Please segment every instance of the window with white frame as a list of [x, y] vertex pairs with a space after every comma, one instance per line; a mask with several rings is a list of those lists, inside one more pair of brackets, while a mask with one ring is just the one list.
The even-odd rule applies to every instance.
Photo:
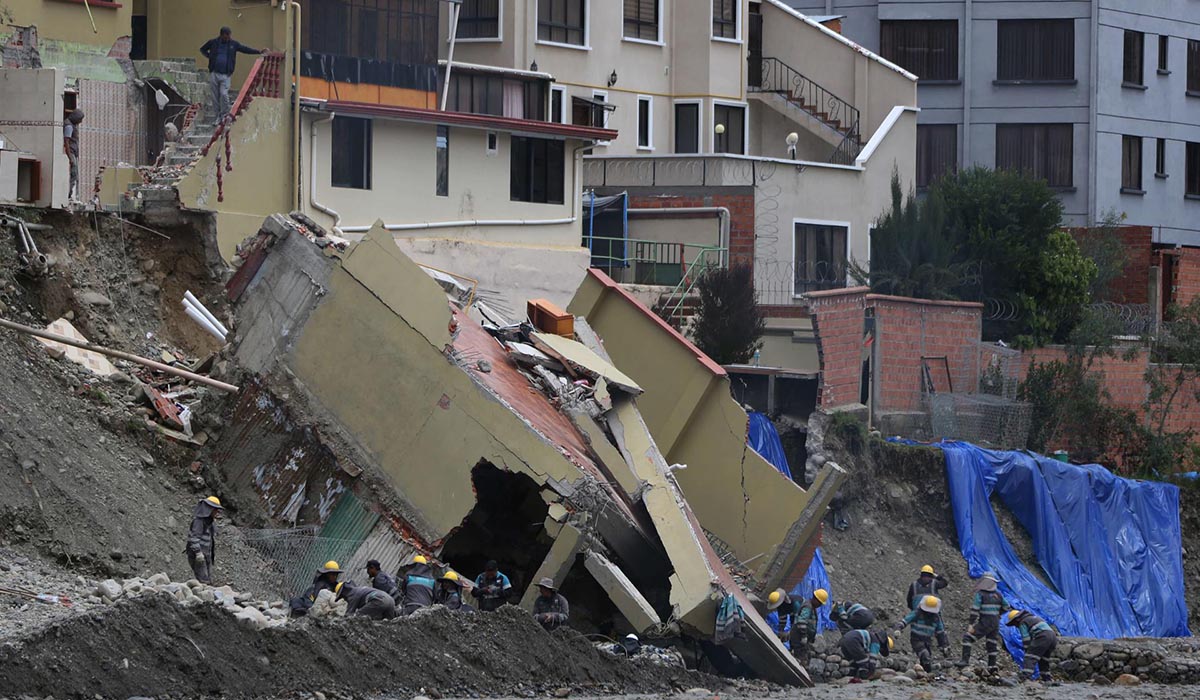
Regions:
[[556, 123], [566, 123], [564, 107], [565, 103], [565, 89], [561, 87], [551, 87], [550, 121]]
[[741, 0], [712, 0], [712, 38], [723, 39], [736, 41], [738, 37], [738, 14]]
[[719, 153], [745, 154], [746, 140], [746, 107], [741, 105], [714, 104], [714, 152]]
[[661, 0], [623, 0], [623, 36], [627, 38], [655, 42], [660, 41], [660, 8]]
[[537, 0], [537, 37], [539, 41], [578, 46], [586, 46], [587, 0]]
[[810, 292], [845, 287], [847, 282], [847, 254], [849, 230], [847, 225], [833, 222], [812, 222], [796, 221], [794, 225], [794, 295], [798, 296]]
[[692, 153], [699, 153], [701, 149], [700, 127], [701, 121], [701, 102], [677, 102], [674, 106], [674, 152], [683, 154]]
[[653, 102], [651, 97], [647, 96], [638, 96], [637, 107], [637, 145], [639, 149], [653, 150]]

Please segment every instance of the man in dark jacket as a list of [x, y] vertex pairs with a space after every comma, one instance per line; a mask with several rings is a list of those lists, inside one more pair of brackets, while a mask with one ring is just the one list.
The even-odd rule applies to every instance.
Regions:
[[932, 672], [932, 642], [936, 638], [944, 656], [949, 654], [949, 643], [940, 613], [942, 605], [941, 600], [935, 596], [925, 596], [918, 604], [917, 609], [911, 611], [894, 628], [897, 632], [911, 624], [910, 643], [913, 651], [917, 656], [920, 667], [926, 672]]
[[83, 110], [74, 109], [63, 123], [64, 151], [68, 157], [69, 165], [69, 188], [68, 199], [73, 200], [80, 199], [78, 162], [80, 151], [79, 139], [81, 124], [84, 118]]
[[338, 578], [342, 571], [337, 561], [330, 560], [321, 567], [314, 578], [311, 586], [303, 593], [291, 599], [289, 604], [292, 617], [306, 616], [315, 603], [320, 592], [324, 590], [337, 591]]
[[208, 60], [209, 79], [213, 102], [212, 109], [217, 122], [223, 121], [230, 112], [229, 96], [230, 78], [236, 68], [236, 53], [257, 54], [266, 54], [268, 49], [259, 50], [241, 44], [232, 38], [232, 33], [230, 27], [221, 27], [219, 36], [206, 42], [200, 49], [200, 53]]
[[208, 496], [197, 504], [194, 509], [192, 522], [187, 537], [185, 552], [196, 579], [202, 583], [211, 583], [212, 568], [215, 558], [216, 519], [224, 509], [217, 496]]
[[366, 569], [371, 587], [384, 592], [395, 599], [396, 598], [397, 586], [394, 578], [382, 571], [381, 565], [378, 560], [369, 560], [366, 565]]
[[838, 626], [838, 630], [843, 634], [852, 629], [868, 629], [875, 620], [875, 615], [873, 611], [860, 603], [845, 601], [834, 604], [831, 613], [831, 619]]
[[569, 619], [569, 605], [565, 597], [558, 593], [553, 580], [549, 578], [543, 578], [538, 583], [539, 594], [534, 604], [533, 616], [548, 632], [566, 624]]
[[452, 570], [448, 570], [438, 580], [437, 589], [435, 593], [435, 602], [442, 605], [451, 610], [458, 610], [468, 612], [473, 612], [474, 608], [464, 603], [462, 599], [462, 583], [459, 574]]
[[880, 657], [889, 656], [894, 643], [892, 638], [883, 630], [852, 629], [844, 634], [839, 645], [842, 657], [850, 662], [852, 679], [868, 680], [873, 672], [880, 666], [881, 661]]
[[391, 596], [383, 591], [372, 587], [355, 585], [352, 581], [337, 584], [337, 599], [347, 601], [347, 616], [354, 615], [360, 615], [375, 620], [392, 619], [397, 616], [395, 603]]
[[998, 673], [998, 655], [1000, 643], [1000, 615], [1010, 608], [1002, 595], [997, 589], [998, 579], [994, 573], [988, 571], [980, 578], [971, 608], [968, 626], [962, 638], [962, 657], [956, 664], [960, 669], [969, 665], [972, 646], [980, 637], [985, 640], [988, 671], [994, 674]]
[[470, 592], [472, 596], [476, 598], [480, 610], [488, 612], [496, 610], [506, 602], [512, 587], [511, 583], [508, 577], [498, 570], [498, 563], [494, 560], [489, 560], [486, 565], [484, 572], [478, 575]]
[[1029, 612], [1014, 609], [1007, 614], [1006, 625], [1017, 627], [1022, 639], [1024, 655], [1020, 679], [1024, 681], [1032, 680], [1035, 671], [1039, 673], [1039, 679], [1047, 683], [1052, 680], [1050, 672], [1050, 657], [1057, 645], [1058, 635], [1051, 625], [1039, 617]]
[[811, 651], [818, 629], [818, 611], [829, 599], [828, 591], [819, 588], [814, 591], [812, 596], [805, 600], [794, 601], [792, 615], [793, 620], [790, 636], [791, 652], [803, 665], [807, 665], [810, 659]]
[[417, 555], [403, 576], [400, 584], [402, 615], [409, 615], [421, 608], [431, 606], [434, 601], [435, 578], [434, 573], [425, 556]]
[[918, 579], [911, 584], [906, 595], [906, 608], [911, 611], [916, 608], [919, 602], [926, 596], [942, 597], [940, 591], [948, 585], [947, 579], [942, 575], [937, 575], [931, 565], [926, 565], [921, 568]]

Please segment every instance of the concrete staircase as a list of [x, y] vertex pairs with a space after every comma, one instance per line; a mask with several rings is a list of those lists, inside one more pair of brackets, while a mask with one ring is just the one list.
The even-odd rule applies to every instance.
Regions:
[[658, 301], [655, 305], [655, 309], [672, 327], [681, 332], [685, 332], [692, 322], [697, 312], [699, 303], [698, 295], [691, 293], [666, 292], [660, 295]]
[[841, 164], [852, 164], [862, 148], [860, 110], [775, 57], [752, 57], [758, 64], [758, 70], [753, 71], [757, 84], [748, 86], [748, 96], [769, 106], [791, 120], [801, 125], [834, 147], [828, 161]]
[[207, 104], [209, 100], [208, 71], [197, 66], [194, 58], [169, 58], [155, 61], [134, 61], [134, 67], [139, 78], [160, 78], [174, 88], [191, 103]]

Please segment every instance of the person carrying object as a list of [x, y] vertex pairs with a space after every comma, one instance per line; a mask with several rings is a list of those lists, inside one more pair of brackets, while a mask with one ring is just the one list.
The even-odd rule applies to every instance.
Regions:
[[200, 501], [194, 508], [192, 521], [187, 535], [185, 551], [190, 566], [197, 580], [202, 583], [211, 584], [211, 577], [215, 559], [215, 542], [217, 531], [215, 521], [225, 510], [217, 496], [208, 496]]
[[998, 673], [998, 655], [1000, 644], [1000, 617], [1009, 607], [1002, 594], [997, 590], [998, 579], [995, 573], [987, 572], [978, 581], [970, 611], [970, 616], [966, 630], [962, 638], [962, 657], [955, 665], [962, 669], [970, 664], [970, 657], [973, 644], [981, 638], [985, 640], [988, 671], [993, 674]]
[[949, 655], [949, 641], [940, 614], [942, 602], [938, 597], [930, 595], [923, 598], [916, 609], [909, 612], [893, 629], [898, 632], [911, 623], [910, 643], [920, 666], [926, 672], [932, 672], [932, 644], [935, 636], [944, 655]]
[[219, 32], [219, 36], [204, 43], [199, 52], [208, 60], [209, 82], [213, 100], [212, 107], [214, 119], [218, 124], [229, 116], [230, 109], [229, 94], [231, 76], [236, 71], [236, 57], [237, 53], [254, 54], [267, 54], [269, 49], [255, 49], [242, 44], [232, 38], [232, 29], [224, 25]]
[[1032, 680], [1035, 671], [1039, 672], [1040, 681], [1049, 682], [1053, 680], [1050, 673], [1050, 657], [1057, 645], [1058, 635], [1050, 624], [1029, 612], [1014, 609], [1008, 612], [1006, 622], [1008, 626], [1017, 627], [1022, 639], [1024, 654], [1021, 676], [1022, 681]]
[[290, 614], [294, 617], [306, 616], [315, 603], [321, 591], [325, 590], [335, 592], [339, 584], [338, 579], [342, 571], [337, 561], [331, 560], [325, 563], [317, 572], [309, 588], [303, 593], [296, 596], [289, 601]]

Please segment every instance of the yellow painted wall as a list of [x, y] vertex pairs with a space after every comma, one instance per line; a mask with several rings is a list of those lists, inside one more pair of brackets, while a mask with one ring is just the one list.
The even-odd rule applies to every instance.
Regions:
[[[234, 253], [238, 242], [258, 230], [265, 216], [291, 208], [290, 170], [291, 166], [290, 124], [290, 108], [286, 100], [260, 97], [254, 99], [247, 110], [233, 123], [230, 139], [233, 169], [225, 170], [223, 139], [212, 147], [207, 155], [199, 159], [178, 185], [180, 200], [185, 208], [217, 212], [218, 241], [221, 254], [228, 261]], [[216, 158], [222, 157], [221, 169], [223, 201], [219, 201]]]
[[[87, 8], [81, 3], [67, 2], [63, 0], [2, 0], [13, 15], [12, 23], [20, 26], [37, 25], [39, 38], [94, 45], [108, 50], [118, 38], [131, 34], [132, 3], [125, 1], [120, 8], [96, 6], [91, 8], [97, 31], [93, 31]], [[0, 28], [0, 32], [7, 34], [7, 28]]]
[[797, 553], [777, 550], [810, 501], [809, 494], [785, 477], [745, 444], [748, 417], [730, 396], [727, 377], [714, 375], [689, 349], [659, 326], [648, 311], [589, 276], [568, 308], [573, 314], [585, 316], [589, 324], [605, 340], [605, 347], [615, 363], [647, 390], [637, 403], [657, 443], [669, 462], [687, 465], [687, 469], [674, 472], [683, 492], [702, 525], [731, 547], [741, 561], [753, 561], [752, 568], [764, 572], [775, 557], [793, 558]]
[[[221, 26], [229, 26], [233, 33], [233, 38], [249, 46], [260, 49], [268, 48], [283, 52], [288, 46], [287, 14], [275, 6], [275, 0], [258, 4], [250, 2], [231, 3], [227, 0], [147, 0], [147, 58], [154, 60], [181, 57], [192, 57], [200, 68], [207, 68], [207, 62], [198, 50], [202, 44], [218, 35]], [[254, 61], [254, 55], [240, 54], [237, 60], [237, 69], [232, 78], [231, 85], [235, 91], [243, 84]]]

